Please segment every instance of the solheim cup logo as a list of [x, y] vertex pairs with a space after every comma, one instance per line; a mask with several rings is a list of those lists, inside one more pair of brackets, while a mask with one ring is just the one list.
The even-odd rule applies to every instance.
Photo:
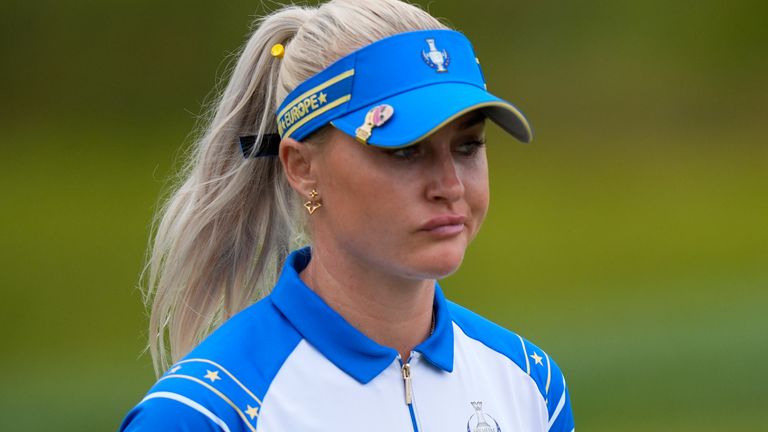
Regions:
[[[483, 402], [479, 401], [477, 402], [471, 402], [472, 407], [475, 409], [475, 413], [469, 419], [467, 425], [467, 432], [502, 432], [497, 422], [489, 415], [484, 413], [482, 408]], [[493, 424], [493, 426], [486, 420], [489, 419]]]
[[447, 51], [444, 49], [440, 51], [436, 47], [434, 39], [430, 38], [426, 39], [429, 48], [428, 52], [422, 50], [422, 58], [428, 66], [436, 70], [436, 72], [448, 72], [447, 67], [451, 61]]

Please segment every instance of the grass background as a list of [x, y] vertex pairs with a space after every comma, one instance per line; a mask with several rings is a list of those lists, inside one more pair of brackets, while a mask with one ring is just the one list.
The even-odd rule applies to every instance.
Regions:
[[[449, 297], [528, 337], [555, 357], [567, 375], [580, 431], [685, 431], [760, 430], [768, 420], [764, 366], [768, 361], [768, 123], [768, 33], [764, 21], [768, 8], [762, 1], [500, 1], [466, 2], [441, 0], [420, 3], [472, 37], [492, 91], [514, 101], [530, 118], [538, 136], [532, 145], [517, 145], [494, 128], [490, 130], [491, 212], [461, 271], [443, 282]], [[152, 214], [216, 81], [226, 75], [227, 61], [245, 39], [250, 21], [272, 3], [233, 1], [220, 4], [191, 4], [187, 2], [6, 0], [0, 6], [0, 181], [4, 184], [0, 216], [1, 345], [0, 430], [112, 430], [154, 381], [148, 357], [143, 354], [146, 320], [137, 286]]]

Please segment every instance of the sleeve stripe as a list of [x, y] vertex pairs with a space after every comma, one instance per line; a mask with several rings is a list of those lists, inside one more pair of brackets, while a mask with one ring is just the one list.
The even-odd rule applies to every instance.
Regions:
[[546, 356], [547, 366], [547, 379], [545, 388], [545, 392], [547, 399], [551, 380], [551, 368], [549, 356], [544, 352], [545, 358]]
[[519, 335], [517, 335], [521, 342], [524, 355], [526, 362], [526, 371], [529, 376], [530, 376], [530, 363], [528, 357], [527, 352], [523, 338]]
[[556, 408], [553, 414], [548, 423], [547, 430], [550, 430], [552, 426], [555, 422], [565, 404], [566, 394], [566, 390], [565, 381], [563, 377], [563, 392]]
[[261, 400], [246, 387], [231, 373], [225, 368], [219, 364], [210, 360], [206, 359], [198, 358], [194, 358], [181, 361], [175, 364], [181, 364], [194, 362], [198, 362], [207, 363], [212, 365], [220, 369], [227, 375], [237, 384], [250, 396], [260, 405], [262, 404]]
[[170, 392], [156, 392], [148, 395], [140, 402], [142, 403], [150, 399], [161, 398], [173, 400], [183, 404], [193, 409], [207, 417], [210, 420], [217, 425], [225, 432], [230, 432], [230, 430], [224, 421], [200, 404], [184, 396]]
[[186, 379], [197, 383], [205, 387], [214, 393], [233, 408], [243, 421], [248, 428], [253, 432], [256, 432], [256, 428], [249, 422], [244, 412], [231, 400], [217, 389], [206, 383], [194, 377], [178, 374], [174, 375], [167, 375], [159, 379], [158, 382], [170, 379]]

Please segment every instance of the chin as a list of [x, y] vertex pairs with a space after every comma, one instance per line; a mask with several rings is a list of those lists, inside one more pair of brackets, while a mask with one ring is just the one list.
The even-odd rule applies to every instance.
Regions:
[[419, 278], [428, 279], [440, 279], [448, 276], [458, 270], [463, 260], [465, 248], [435, 248], [422, 254], [418, 257], [414, 257], [413, 261], [415, 273], [417, 273]]

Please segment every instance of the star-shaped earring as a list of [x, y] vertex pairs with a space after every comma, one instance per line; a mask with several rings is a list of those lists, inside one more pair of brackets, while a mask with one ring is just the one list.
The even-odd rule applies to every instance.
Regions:
[[313, 189], [309, 194], [310, 201], [308, 201], [303, 205], [311, 216], [316, 210], [322, 206], [322, 202], [317, 200], [319, 193], [315, 190], [317, 189]]

